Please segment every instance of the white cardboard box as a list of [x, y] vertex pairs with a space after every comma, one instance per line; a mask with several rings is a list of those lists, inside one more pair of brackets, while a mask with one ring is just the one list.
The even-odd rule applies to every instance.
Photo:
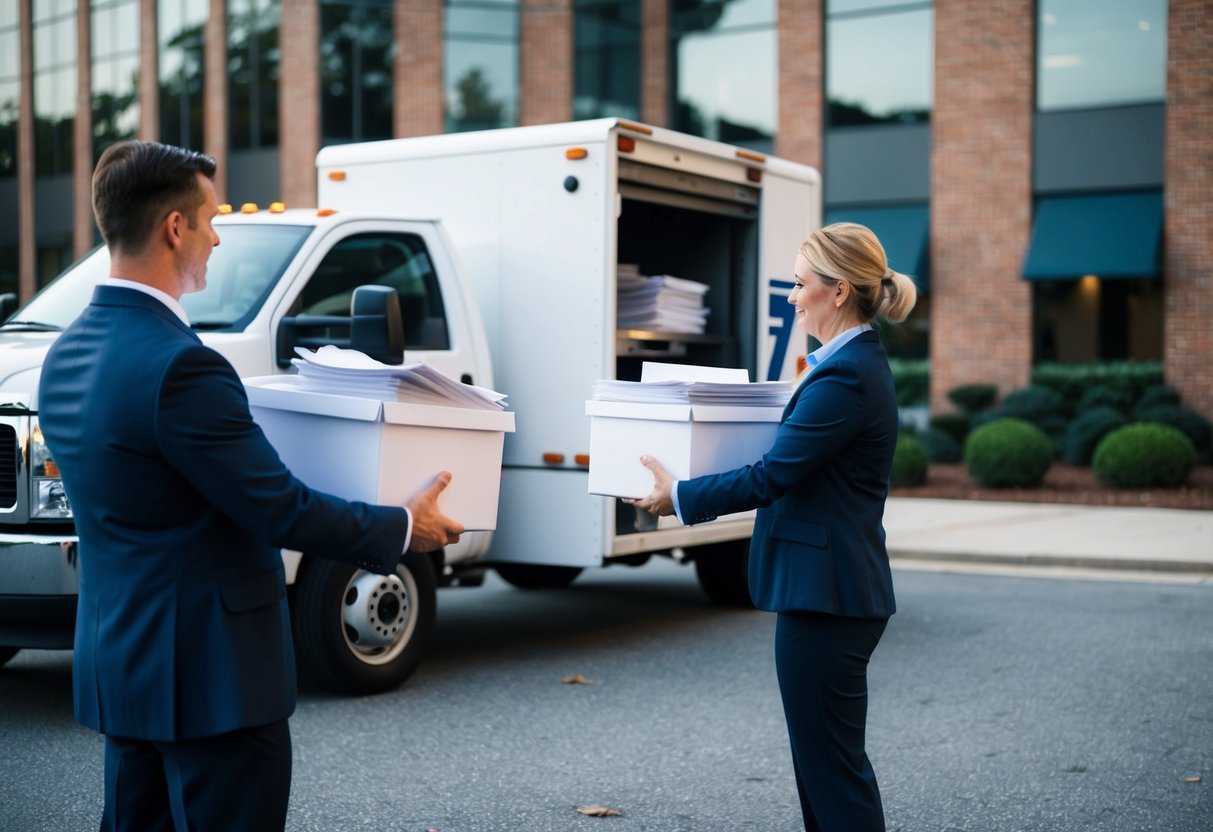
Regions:
[[244, 379], [252, 415], [290, 470], [310, 487], [348, 499], [386, 505], [400, 505], [427, 485], [440, 470], [450, 470], [453, 479], [437, 500], [444, 513], [470, 530], [495, 530], [501, 479], [504, 433], [514, 431], [514, 413], [508, 412], [414, 404], [302, 391], [279, 376]]
[[652, 492], [653, 476], [638, 460], [643, 453], [656, 457], [677, 480], [727, 471], [758, 461], [772, 446], [784, 407], [764, 407], [675, 404], [647, 404], [590, 400], [586, 402], [586, 413], [590, 418], [590, 460], [588, 489], [590, 493], [617, 497], [640, 498]]

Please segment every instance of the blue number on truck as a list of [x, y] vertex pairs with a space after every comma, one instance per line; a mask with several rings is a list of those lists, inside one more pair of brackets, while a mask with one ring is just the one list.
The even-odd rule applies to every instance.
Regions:
[[770, 282], [769, 307], [770, 323], [769, 334], [774, 335], [775, 339], [769, 365], [766, 381], [779, 381], [793, 330], [796, 308], [787, 301], [794, 282], [771, 278]]

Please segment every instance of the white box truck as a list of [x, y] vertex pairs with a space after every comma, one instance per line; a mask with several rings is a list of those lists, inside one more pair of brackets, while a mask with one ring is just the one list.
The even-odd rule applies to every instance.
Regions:
[[[394, 641], [369, 638], [364, 606], [345, 603], [369, 579], [341, 562], [284, 551], [301, 666], [327, 686], [355, 693], [394, 688], [418, 665], [433, 625], [436, 585], [476, 585], [489, 567], [518, 587], [567, 585], [586, 567], [642, 563], [655, 552], [694, 562], [705, 592], [721, 603], [746, 603], [745, 558], [753, 516], [690, 527], [655, 522], [620, 501], [588, 494], [589, 422], [584, 408], [597, 378], [638, 379], [644, 359], [748, 369], [753, 380], [790, 379], [807, 344], [794, 331], [787, 296], [797, 246], [821, 220], [818, 173], [808, 167], [697, 137], [616, 119], [599, 120], [337, 146], [317, 155], [319, 209], [239, 209], [215, 223], [222, 242], [211, 258], [206, 291], [182, 297], [195, 329], [246, 377], [288, 372], [295, 345], [358, 344], [355, 289], [367, 285], [394, 288], [403, 321], [404, 361], [424, 360], [451, 377], [507, 393], [518, 428], [505, 439], [497, 531], [467, 533], [459, 544], [429, 557], [409, 555], [372, 618], [398, 617]], [[37, 384], [42, 358], [56, 335], [88, 302], [94, 284], [109, 272], [103, 247], [75, 265], [0, 326], [0, 664], [22, 647], [70, 648], [77, 582], [77, 542], [52, 458], [37, 424]], [[616, 272], [620, 264], [636, 264], [642, 274], [671, 274], [708, 284], [709, 317], [702, 335], [622, 329], [616, 326]]]

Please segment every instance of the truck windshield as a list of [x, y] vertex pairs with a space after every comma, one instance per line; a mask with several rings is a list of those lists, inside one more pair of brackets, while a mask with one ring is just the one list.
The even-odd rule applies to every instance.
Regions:
[[[310, 226], [233, 224], [216, 226], [222, 244], [214, 249], [208, 264], [206, 288], [202, 291], [183, 295], [181, 301], [194, 329], [240, 331], [251, 321], [310, 231]], [[50, 283], [24, 307], [16, 312], [5, 325], [61, 329], [70, 324], [91, 300], [93, 288], [109, 274], [110, 260], [108, 252], [104, 246], [95, 250]]]

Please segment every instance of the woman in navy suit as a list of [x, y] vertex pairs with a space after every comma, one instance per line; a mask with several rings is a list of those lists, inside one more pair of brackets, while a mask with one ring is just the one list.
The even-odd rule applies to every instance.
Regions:
[[758, 508], [749, 559], [749, 589], [756, 607], [778, 613], [775, 641], [776, 667], [790, 738], [795, 773], [806, 830], [865, 832], [886, 828], [876, 778], [864, 749], [867, 702], [866, 667], [895, 606], [882, 520], [898, 428], [895, 393], [886, 354], [870, 324], [877, 316], [899, 323], [916, 304], [914, 282], [888, 268], [884, 250], [869, 228], [842, 222], [814, 232], [800, 248], [790, 302], [796, 306], [796, 327], [824, 345], [809, 355], [805, 376], [786, 408], [772, 448], [758, 462], [735, 470], [676, 482], [654, 457], [640, 458], [655, 476], [654, 491], [634, 504], [656, 515], [676, 514], [683, 524], [706, 522], [724, 514]]

